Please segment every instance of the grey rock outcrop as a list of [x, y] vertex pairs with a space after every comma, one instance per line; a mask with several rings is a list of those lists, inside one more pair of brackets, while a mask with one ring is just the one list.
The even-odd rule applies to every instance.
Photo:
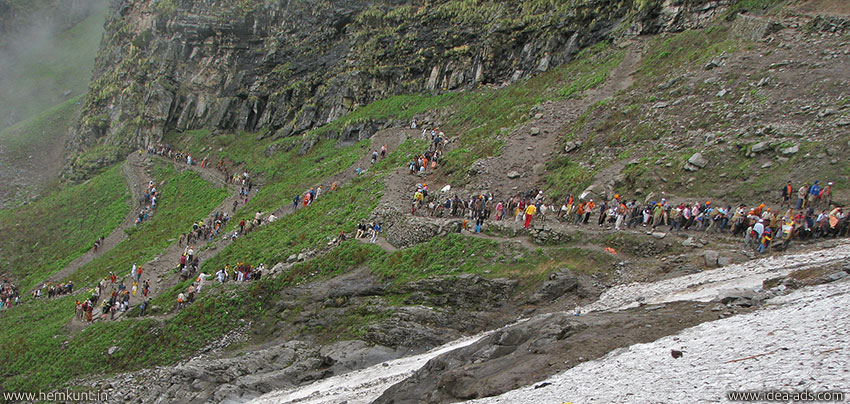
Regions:
[[[492, 14], [490, 7], [474, 8], [457, 16], [441, 13], [448, 0], [441, 0], [424, 7], [387, 1], [332, 1], [319, 8], [313, 1], [299, 0], [285, 2], [129, 1], [112, 1], [89, 95], [78, 126], [68, 140], [69, 150], [84, 150], [103, 142], [128, 150], [158, 142], [167, 131], [201, 130], [263, 132], [275, 138], [298, 135], [336, 120], [358, 107], [395, 94], [422, 92], [444, 92], [519, 80], [568, 62], [583, 48], [616, 35], [636, 35], [701, 26], [725, 7], [725, 1], [695, 0], [673, 7], [659, 1], [594, 2], [584, 1], [559, 8], [557, 12], [537, 13], [521, 7], [507, 7], [493, 3], [501, 11]], [[323, 134], [331, 138], [360, 139], [369, 135], [369, 124], [354, 122], [344, 131], [328, 131]], [[413, 7], [407, 12], [397, 12], [402, 5]]]

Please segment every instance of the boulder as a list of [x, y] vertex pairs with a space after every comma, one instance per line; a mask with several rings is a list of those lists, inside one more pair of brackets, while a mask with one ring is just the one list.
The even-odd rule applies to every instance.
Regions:
[[719, 261], [719, 254], [717, 251], [709, 250], [703, 253], [704, 260], [706, 266], [713, 267], [717, 266]]
[[514, 170], [507, 172], [507, 177], [510, 179], [514, 179], [520, 177], [521, 175], [520, 173]]
[[833, 108], [826, 108], [818, 114], [820, 118], [821, 117], [827, 117], [833, 115], [837, 113], [837, 110]]
[[565, 144], [564, 150], [567, 154], [579, 148], [580, 145], [581, 144], [575, 141], [570, 141]]
[[120, 351], [121, 349], [121, 347], [116, 346], [112, 346], [107, 350], [107, 354], [111, 356]]
[[734, 262], [732, 258], [727, 256], [719, 256], [717, 260], [717, 262], [718, 266], [723, 267], [730, 265]]
[[278, 263], [272, 267], [270, 273], [271, 274], [276, 274], [283, 271], [283, 270], [285, 266], [283, 263]]
[[685, 163], [685, 164], [683, 167], [684, 170], [692, 172], [700, 170], [699, 169], [699, 167], [689, 163]]
[[661, 232], [651, 232], [650, 235], [655, 238], [660, 239], [662, 239], [666, 237], [667, 233]]
[[799, 145], [794, 145], [789, 147], [781, 149], [780, 152], [783, 156], [787, 156], [795, 154], [800, 151], [799, 150]]
[[683, 246], [687, 247], [698, 248], [702, 247], [703, 245], [698, 241], [692, 237], [688, 237], [687, 239], [681, 242]]
[[532, 166], [532, 170], [535, 175], [542, 175], [545, 171], [545, 165], [542, 163], [537, 163]]
[[579, 286], [578, 278], [568, 269], [563, 269], [549, 275], [549, 279], [545, 281], [539, 290], [529, 299], [533, 302], [547, 302], [556, 300], [560, 297], [569, 292], [574, 292], [578, 290]]
[[541, 131], [540, 128], [536, 127], [531, 127], [529, 132], [531, 136], [535, 136], [539, 135]]
[[770, 147], [769, 146], [767, 142], [759, 142], [752, 145], [751, 150], [754, 153], [758, 153], [766, 150]]
[[688, 163], [692, 165], [701, 168], [703, 168], [709, 163], [701, 153], [697, 152], [688, 159]]

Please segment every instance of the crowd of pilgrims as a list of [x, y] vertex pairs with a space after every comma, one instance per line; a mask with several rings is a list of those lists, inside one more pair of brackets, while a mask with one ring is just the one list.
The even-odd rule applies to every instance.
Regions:
[[468, 229], [470, 220], [475, 222], [475, 231], [479, 232], [485, 220], [514, 220], [530, 227], [532, 220], [545, 220], [549, 216], [562, 223], [578, 225], [594, 224], [620, 230], [624, 228], [645, 227], [654, 230], [660, 229], [668, 232], [701, 231], [712, 233], [725, 233], [743, 237], [747, 246], [763, 252], [780, 239], [784, 241], [778, 248], [786, 247], [791, 239], [803, 240], [810, 238], [847, 236], [850, 231], [850, 216], [840, 207], [833, 205], [831, 200], [832, 182], [824, 189], [818, 188], [817, 181], [812, 185], [804, 184], [794, 199], [789, 191], [791, 184], [781, 193], [779, 207], [774, 209], [763, 203], [757, 205], [717, 206], [710, 201], [671, 203], [664, 199], [643, 204], [634, 199], [629, 200], [617, 194], [610, 199], [597, 202], [568, 195], [560, 205], [546, 203], [543, 190], [535, 189], [517, 194], [507, 199], [497, 200], [491, 192], [462, 198], [458, 195], [446, 196], [429, 194], [427, 183], [417, 184], [412, 200], [411, 213], [415, 215], [462, 218], [459, 228]]
[[[85, 299], [76, 301], [75, 308], [75, 314], [78, 319], [89, 322], [101, 319], [114, 319], [116, 314], [131, 310], [130, 301], [131, 296], [141, 295], [143, 299], [139, 306], [140, 315], [144, 315], [150, 304], [150, 280], [141, 281], [142, 268], [134, 263], [129, 278], [130, 286], [128, 286], [124, 279], [119, 280], [117, 276], [112, 272], [101, 280], [90, 292], [89, 296]], [[107, 289], [110, 289], [106, 298], [102, 300]]]
[[[726, 233], [744, 238], [746, 247], [763, 252], [770, 248], [782, 249], [793, 239], [802, 240], [815, 237], [844, 237], [850, 233], [850, 216], [839, 207], [832, 204], [832, 182], [821, 188], [819, 181], [802, 183], [796, 190], [789, 181], [780, 191], [778, 208], [774, 209], [763, 203], [757, 205], [717, 206], [710, 201], [671, 203], [664, 199], [643, 203], [615, 194], [612, 198], [598, 201], [569, 194], [559, 206], [547, 204], [543, 189], [532, 189], [505, 199], [498, 199], [490, 192], [465, 197], [444, 195], [451, 189], [447, 186], [438, 193], [430, 193], [427, 183], [417, 184], [411, 203], [411, 214], [442, 218], [459, 218], [458, 229], [471, 230], [469, 222], [473, 222], [476, 233], [487, 220], [522, 222], [527, 229], [534, 220], [551, 220], [574, 225], [594, 224], [616, 230], [637, 227], [670, 232], [691, 231]], [[212, 277], [219, 282], [239, 282], [261, 279], [265, 265], [254, 266], [241, 262], [232, 267], [226, 265], [213, 275], [198, 274], [199, 260], [193, 246], [194, 242], [213, 241], [230, 219], [226, 213], [219, 212], [211, 219], [193, 223], [192, 230], [180, 235], [178, 244], [185, 247], [178, 264], [180, 282], [196, 277], [186, 291], [178, 294], [177, 307], [181, 308], [193, 301], [207, 279]], [[134, 264], [130, 276], [133, 285], [130, 289], [112, 273], [91, 290], [91, 297], [76, 303], [77, 317], [93, 322], [96, 305], [108, 284], [113, 286], [109, 298], [102, 302], [98, 312], [104, 318], [129, 309], [130, 296], [135, 296], [140, 286], [142, 296], [147, 298], [151, 285], [147, 279], [140, 285], [142, 269]], [[436, 169], [446, 137], [436, 129], [423, 129], [422, 137], [431, 139], [428, 149], [409, 163], [410, 174], [423, 175], [428, 168]], [[197, 162], [187, 153], [173, 151], [169, 144], [148, 148], [148, 153], [206, 167], [207, 158]], [[240, 198], [246, 202], [253, 185], [247, 173], [230, 175], [221, 159], [215, 167], [226, 175], [229, 183], [241, 184]], [[33, 291], [33, 297], [51, 297], [73, 293], [73, 282], [46, 284]], [[147, 219], [149, 210], [155, 210], [159, 194], [152, 180], [139, 204], [143, 207], [137, 219], [137, 224]], [[0, 309], [19, 303], [18, 291], [10, 282], [4, 281], [0, 286]], [[381, 223], [362, 223], [357, 226], [355, 238], [369, 237], [373, 243], [381, 232]], [[321, 186], [294, 197], [293, 206], [297, 209], [301, 202], [306, 207], [321, 195]], [[387, 156], [386, 145], [372, 152], [372, 163]], [[139, 306], [143, 316], [150, 303], [146, 298]], [[261, 212], [257, 212], [253, 225], [262, 225]], [[334, 243], [347, 239], [342, 231]], [[244, 219], [240, 224], [240, 233], [246, 232]], [[102, 237], [95, 245], [95, 253], [103, 241]]]
[[[448, 141], [444, 133], [435, 129], [428, 130], [423, 128], [422, 138], [426, 139], [430, 136], [430, 141], [428, 149], [412, 160], [408, 165], [409, 173], [413, 175], [424, 175], [429, 168], [432, 170], [436, 169], [442, 155], [443, 147]], [[385, 157], [385, 148], [382, 148], [381, 157]], [[375, 160], [375, 155], [373, 155], [373, 164]]]
[[[149, 155], [158, 155], [168, 159], [172, 160], [176, 163], [184, 163], [191, 166], [197, 165], [204, 169], [212, 165], [207, 156], [199, 161], [194, 158], [191, 153], [187, 152], [173, 150], [171, 144], [157, 144], [149, 147], [147, 151]], [[240, 185], [249, 189], [253, 186], [253, 181], [246, 172], [241, 173], [231, 173], [225, 160], [219, 159], [215, 165], [216, 170], [220, 171], [225, 177], [228, 184]]]
[[17, 287], [14, 284], [7, 280], [3, 280], [0, 284], [0, 310], [9, 308], [16, 305], [20, 302], [20, 298]]
[[[144, 194], [139, 197], [139, 202], [140, 210], [134, 222], [135, 225], [138, 225], [145, 221], [150, 217], [157, 206], [158, 199], [161, 195], [152, 180], [148, 182], [148, 186]], [[103, 238], [102, 238], [95, 245], [94, 249], [96, 253], [98, 247], [102, 244]]]
[[74, 285], [72, 281], [70, 281], [63, 283], [54, 283], [46, 282], [40, 287], [32, 291], [32, 297], [36, 298], [43, 297], [53, 298], [54, 297], [73, 293], [73, 289]]

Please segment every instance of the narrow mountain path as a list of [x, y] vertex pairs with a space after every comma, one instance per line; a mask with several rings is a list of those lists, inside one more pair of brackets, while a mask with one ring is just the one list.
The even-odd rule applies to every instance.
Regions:
[[[395, 128], [389, 128], [375, 133], [370, 139], [370, 146], [361, 158], [356, 161], [347, 168], [336, 174], [329, 177], [314, 185], [314, 189], [321, 185], [323, 194], [330, 191], [332, 184], [336, 182], [338, 187], [347, 184], [356, 177], [356, 170], [358, 167], [367, 172], [371, 169], [371, 155], [373, 150], [379, 150], [382, 145], [386, 145], [387, 149], [387, 156], [396, 151], [403, 142], [410, 137], [410, 130]], [[280, 218], [295, 211], [291, 202], [294, 195], [290, 195], [288, 200], [285, 199], [284, 204], [273, 212], [276, 217]], [[301, 191], [302, 196], [307, 189]]]
[[120, 225], [104, 238], [104, 242], [99, 247], [97, 253], [91, 249], [67, 265], [62, 269], [47, 278], [45, 282], [54, 283], [65, 279], [80, 268], [113, 248], [127, 237], [126, 230], [133, 226], [138, 214], [138, 202], [143, 193], [150, 179], [146, 171], [142, 160], [137, 153], [131, 153], [121, 168], [127, 186], [131, 193], [130, 210]]
[[[183, 165], [178, 162], [157, 156], [139, 155], [135, 153], [131, 153], [127, 160], [125, 167], [131, 167], [130, 174], [125, 177], [136, 201], [148, 185], [150, 178], [145, 169], [146, 165], [155, 160], [161, 161], [172, 164], [180, 171], [191, 170], [196, 172], [207, 181], [221, 188], [225, 188], [230, 192], [230, 196], [225, 199], [203, 218], [211, 219], [219, 212], [227, 212], [232, 208], [233, 202], [239, 199], [238, 187], [227, 184], [223, 174], [211, 168]], [[152, 299], [177, 284], [179, 275], [176, 271], [180, 257], [184, 251], [185, 245], [180, 245], [175, 238], [173, 243], [150, 261], [145, 263], [140, 263], [143, 269], [141, 280], [149, 280], [151, 285], [149, 298]], [[205, 250], [204, 247], [213, 243], [197, 241], [194, 245], [196, 252], [201, 262], [213, 255], [215, 250]], [[118, 229], [124, 236], [113, 244], [103, 243], [107, 248], [99, 250], [98, 254], [102, 254], [115, 246], [127, 237], [123, 230], [133, 225], [135, 218], [135, 205], [129, 223], [125, 228], [126, 222]], [[74, 267], [62, 269], [64, 273], [61, 277], [54, 275], [57, 279], [63, 279], [96, 257], [93, 256], [86, 261]], [[142, 296], [140, 282], [137, 294], [130, 297], [130, 305], [135, 306], [142, 302], [147, 297]], [[129, 277], [130, 268], [128, 265], [126, 274], [115, 272], [120, 282], [123, 279], [129, 290], [133, 280]], [[72, 328], [78, 328], [82, 321], [74, 318], [71, 323]], [[111, 294], [111, 285], [107, 285], [104, 294]], [[115, 317], [120, 318], [125, 313], [117, 313]]]
[[[536, 107], [541, 113], [500, 138], [504, 143], [501, 152], [498, 156], [479, 159], [475, 164], [481, 174], [473, 178], [472, 183], [466, 185], [463, 193], [492, 191], [498, 198], [506, 199], [518, 193], [535, 188], [545, 189], [545, 172], [543, 163], [555, 155], [563, 153], [563, 134], [590, 108], [595, 104], [629, 88], [634, 82], [633, 73], [639, 68], [645, 44], [642, 40], [634, 39], [623, 46], [624, 55], [618, 66], [611, 70], [607, 79], [600, 86], [584, 91], [579, 98], [560, 98], [543, 102]], [[417, 178], [420, 182], [440, 177], [431, 174], [423, 178]], [[515, 171], [521, 175], [515, 178], [508, 178], [507, 173]], [[439, 190], [444, 184], [435, 184], [431, 189]], [[538, 135], [532, 135], [532, 127], [539, 130]], [[455, 144], [449, 143], [447, 148], [452, 149]]]
[[[150, 261], [141, 265], [143, 269], [141, 280], [149, 280], [151, 285], [149, 299], [153, 299], [176, 286], [179, 280], [178, 266], [180, 258], [186, 247], [185, 243], [181, 245], [174, 239], [172, 244]], [[337, 181], [337, 186], [343, 186], [356, 177], [355, 169], [359, 166], [365, 170], [370, 168], [371, 153], [372, 149], [380, 150], [381, 145], [386, 145], [388, 155], [396, 150], [407, 137], [408, 132], [395, 128], [377, 132], [371, 139], [371, 147], [364, 156], [344, 170], [318, 183], [314, 187], [322, 186], [324, 192], [329, 192], [332, 184]], [[227, 183], [223, 173], [211, 167], [190, 166], [157, 155], [139, 158], [135, 153], [131, 157], [140, 168], [140, 174], [145, 174], [141, 162], [144, 158], [160, 160], [172, 164], [179, 170], [191, 170], [197, 172], [203, 179], [220, 187], [227, 187], [232, 194], [210, 212], [206, 217], [213, 218], [217, 212], [230, 212], [234, 201], [240, 200], [238, 193], [240, 187]], [[221, 233], [211, 241], [196, 242], [192, 245], [199, 259], [199, 266], [225, 248], [233, 241], [225, 233]], [[272, 212], [280, 219], [295, 211], [287, 198], [283, 198], [281, 207]], [[130, 305], [135, 307], [145, 299], [140, 293], [141, 285], [139, 285], [139, 293], [135, 296], [131, 296]], [[388, 251], [396, 250], [385, 239], [379, 238], [377, 244]], [[140, 175], [134, 179], [136, 184], [145, 187], [149, 180], [146, 175]], [[174, 311], [160, 316], [164, 319], [174, 315]], [[132, 280], [125, 276], [125, 285], [132, 285]], [[333, 246], [321, 249], [316, 255], [321, 254]], [[115, 315], [116, 320], [121, 319], [125, 313]], [[71, 322], [83, 323], [79, 320], [75, 319]], [[240, 203], [237, 208], [241, 209], [244, 205]], [[111, 293], [111, 289], [107, 286], [107, 293]], [[81, 324], [71, 324], [77, 328]], [[207, 282], [214, 282], [211, 277]]]
[[[391, 253], [399, 249], [391, 244], [383, 237], [379, 236], [376, 240], [374, 244], [380, 247], [387, 252]], [[370, 244], [370, 237], [366, 236], [368, 237], [356, 238], [354, 239], [365, 244]]]

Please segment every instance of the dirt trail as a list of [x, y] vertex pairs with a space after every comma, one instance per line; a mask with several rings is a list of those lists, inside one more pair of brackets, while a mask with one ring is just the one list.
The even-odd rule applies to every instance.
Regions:
[[[179, 171], [190, 170], [197, 172], [201, 177], [219, 187], [226, 187], [232, 194], [204, 217], [212, 219], [217, 212], [229, 212], [234, 201], [238, 199], [238, 188], [227, 184], [223, 174], [213, 169], [186, 165], [156, 156], [143, 156], [133, 153], [128, 158], [124, 168], [125, 178], [136, 202], [150, 180], [145, 169], [147, 163], [154, 159], [174, 164]], [[149, 279], [151, 286], [149, 298], [153, 298], [177, 284], [178, 276], [175, 270], [186, 245], [178, 245], [175, 240], [168, 248], [149, 262], [140, 264], [143, 269], [142, 280]], [[97, 254], [102, 254], [111, 249], [127, 237], [124, 230], [132, 226], [135, 220], [137, 208], [134, 203], [134, 208], [119, 228], [106, 238], [103, 246]], [[50, 278], [60, 280], [65, 278], [84, 265], [94, 259], [97, 255], [90, 252]], [[222, 241], [217, 237], [212, 243], [196, 242], [194, 247], [201, 262], [215, 254], [216, 249], [208, 250], [203, 247], [220, 241], [230, 243], [230, 239]], [[116, 273], [120, 280], [124, 280], [129, 290], [132, 283], [129, 266], [126, 273]], [[140, 283], [138, 293], [129, 300], [132, 307], [140, 303], [145, 299], [141, 294], [141, 285]], [[75, 330], [83, 325], [82, 321], [74, 318], [69, 326]], [[113, 286], [108, 284], [104, 293], [111, 293]], [[115, 318], [120, 319], [124, 313], [117, 313]]]
[[[176, 269], [186, 246], [174, 242], [150, 262], [142, 264], [143, 272], [141, 280], [150, 279], [151, 286], [149, 298], [153, 299], [176, 285], [179, 279]], [[358, 166], [369, 169], [372, 149], [380, 149], [380, 145], [386, 145], [388, 154], [393, 152], [408, 136], [407, 132], [396, 128], [378, 132], [372, 137], [370, 150], [359, 160], [343, 171], [324, 180], [315, 186], [321, 185], [324, 192], [329, 192], [332, 182], [336, 182], [341, 187], [355, 177], [355, 170]], [[224, 174], [212, 168], [202, 168], [198, 166], [190, 166], [158, 156], [152, 157], [175, 165], [178, 170], [191, 170], [196, 172], [204, 179], [220, 187], [228, 187], [232, 194], [206, 216], [211, 218], [218, 212], [230, 212], [233, 202], [239, 199], [237, 186], [227, 184]], [[210, 242], [195, 242], [193, 246], [199, 259], [201, 267], [205, 260], [214, 256], [233, 241], [224, 234], [220, 234]], [[292, 206], [285, 197], [282, 206], [273, 212], [280, 218], [294, 212]], [[148, 181], [147, 175], [127, 178], [129, 184], [133, 180], [142, 187], [146, 186]], [[377, 244], [389, 252], [397, 249], [384, 239], [379, 239]], [[136, 306], [144, 300], [140, 293], [130, 299], [131, 306]], [[78, 328], [81, 322], [75, 318], [70, 326]], [[131, 286], [132, 280], [125, 275], [125, 285]], [[134, 154], [130, 158], [137, 162], [140, 158]], [[124, 314], [115, 315], [115, 320], [120, 320]], [[113, 247], [115, 244], [104, 244], [109, 247], [101, 253]], [[107, 289], [107, 293], [111, 293], [111, 284]], [[136, 215], [133, 215], [129, 225], [131, 225]], [[66, 273], [71, 273], [84, 263]], [[140, 168], [139, 173], [144, 174], [144, 170]], [[212, 277], [206, 282], [213, 282]], [[138, 199], [135, 193], [133, 199]], [[240, 203], [239, 208], [245, 206]]]
[[[456, 195], [465, 196], [472, 192], [492, 191], [497, 198], [504, 199], [519, 192], [538, 187], [543, 187], [543, 174], [540, 166], [535, 170], [535, 163], [547, 160], [551, 155], [559, 152], [561, 138], [560, 134], [592, 105], [630, 87], [634, 81], [632, 75], [640, 63], [644, 45], [642, 41], [633, 41], [626, 46], [625, 54], [620, 64], [612, 70], [608, 78], [602, 86], [586, 91], [581, 99], [572, 99], [554, 100], [539, 105], [545, 111], [542, 117], [533, 119], [513, 131], [504, 138], [505, 144], [500, 156], [482, 159], [475, 163], [482, 167], [482, 173], [470, 184], [462, 188], [452, 188], [444, 197]], [[430, 192], [438, 192], [446, 183], [432, 183], [431, 180], [440, 177], [438, 172], [428, 171], [425, 176], [410, 175], [405, 167], [398, 167], [393, 174], [386, 177], [385, 191], [380, 203], [407, 210], [417, 184], [428, 183]], [[622, 169], [622, 165], [614, 165], [598, 173], [599, 178], [613, 177]], [[420, 136], [421, 130], [405, 129], [409, 136]], [[520, 177], [512, 179], [507, 178], [507, 173], [514, 170], [520, 173]], [[539, 135], [531, 136], [530, 131], [533, 126], [540, 129]], [[450, 142], [447, 147], [450, 151], [454, 145]]]
[[[577, 99], [561, 99], [549, 101], [540, 105], [543, 117], [532, 119], [514, 130], [503, 139], [505, 143], [500, 156], [478, 161], [486, 175], [479, 175], [476, 181], [465, 188], [472, 192], [491, 191], [500, 198], [506, 198], [511, 195], [536, 187], [543, 188], [544, 171], [542, 163], [560, 152], [562, 135], [568, 127], [586, 111], [589, 107], [630, 87], [634, 81], [632, 75], [638, 67], [641, 60], [644, 44], [640, 41], [635, 41], [627, 45], [623, 59], [618, 66], [611, 71], [608, 78], [601, 86], [585, 91], [582, 97]], [[511, 171], [517, 171], [521, 177], [511, 179], [506, 176]], [[539, 128], [539, 135], [531, 136], [531, 128]]]
[[[386, 239], [382, 237], [377, 237], [375, 244], [385, 250], [386, 252], [391, 253], [399, 249], [389, 243]], [[368, 237], [356, 238], [354, 239], [365, 244], [370, 244], [370, 237], [366, 236]]]
[[[379, 131], [370, 138], [371, 142], [370, 146], [361, 158], [350, 166], [342, 171], [325, 179], [313, 186], [316, 187], [321, 186], [323, 193], [329, 191], [333, 183], [336, 182], [338, 186], [343, 186], [352, 180], [356, 175], [356, 170], [359, 166], [363, 171], [368, 171], [371, 167], [371, 155], [373, 150], [380, 150], [381, 145], [386, 145], [388, 156], [398, 148], [410, 135], [410, 130], [406, 129], [392, 128]], [[289, 198], [289, 203], [284, 202], [282, 206], [274, 211], [274, 215], [280, 218], [295, 211]]]
[[145, 170], [144, 164], [139, 156], [135, 153], [131, 153], [122, 167], [122, 171], [125, 181], [131, 193], [131, 209], [120, 225], [104, 238], [104, 242], [99, 248], [97, 254], [91, 249], [76, 259], [59, 271], [47, 278], [45, 282], [58, 282], [65, 279], [77, 270], [90, 262], [98, 256], [103, 254], [112, 249], [127, 237], [125, 230], [133, 226], [138, 213], [138, 201], [150, 179]]

